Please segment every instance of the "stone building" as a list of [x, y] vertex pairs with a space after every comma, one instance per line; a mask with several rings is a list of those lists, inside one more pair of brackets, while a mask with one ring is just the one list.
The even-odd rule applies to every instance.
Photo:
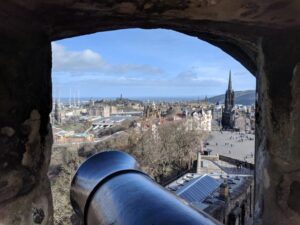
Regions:
[[224, 224], [229, 225], [253, 225], [253, 201], [254, 191], [253, 187], [254, 183], [253, 172], [254, 165], [249, 163], [238, 167], [236, 165], [242, 165], [244, 162], [234, 159], [217, 155], [213, 155], [207, 156], [198, 154], [196, 173], [190, 172], [177, 179], [165, 187], [186, 201], [194, 207], [207, 213]]
[[87, 110], [89, 115], [92, 116], [96, 116], [109, 117], [110, 115], [111, 109], [109, 105], [96, 105], [96, 104], [93, 106], [88, 108]]
[[207, 110], [201, 109], [202, 110], [192, 112], [191, 115], [191, 117], [187, 119], [191, 122], [194, 122], [197, 127], [195, 128], [204, 131], [211, 131], [212, 118], [212, 114], [211, 110]]
[[161, 110], [159, 106], [158, 108], [154, 102], [151, 103], [153, 104], [148, 104], [144, 105], [144, 109], [143, 112], [144, 118], [156, 118], [160, 119], [161, 117]]
[[53, 130], [53, 135], [54, 143], [57, 144], [75, 143], [86, 142], [93, 142], [94, 140], [94, 136], [93, 134], [83, 133], [74, 133], [76, 132], [72, 130], [70, 131], [66, 131], [61, 129], [57, 129], [57, 128]]
[[222, 112], [222, 125], [223, 129], [233, 129], [234, 127], [234, 109], [233, 111], [234, 103], [234, 92], [232, 88], [231, 74], [231, 70], [229, 74], [228, 89], [226, 90], [225, 97], [225, 107]]

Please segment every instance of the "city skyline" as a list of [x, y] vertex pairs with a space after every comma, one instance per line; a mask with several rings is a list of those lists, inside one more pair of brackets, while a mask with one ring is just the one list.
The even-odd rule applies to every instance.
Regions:
[[53, 59], [52, 77], [53, 81], [53, 97], [70, 97], [70, 88], [72, 93], [81, 97], [118, 97], [122, 94], [127, 97], [200, 97], [222, 94], [226, 89], [229, 70], [232, 71], [233, 90], [255, 90], [255, 78], [239, 63], [221, 50], [199, 39], [173, 31], [160, 29], [151, 30], [133, 29], [127, 29], [93, 34], [67, 39], [52, 43]]

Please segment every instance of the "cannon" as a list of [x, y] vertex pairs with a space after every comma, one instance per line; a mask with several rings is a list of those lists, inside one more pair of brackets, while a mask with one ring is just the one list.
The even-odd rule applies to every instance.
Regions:
[[135, 159], [126, 153], [119, 151], [106, 151], [94, 155], [85, 161], [79, 168], [74, 176], [71, 185], [70, 197], [72, 206], [75, 212], [82, 220], [84, 225], [209, 225], [220, 224], [216, 220], [203, 212], [199, 211], [192, 207], [186, 202], [153, 181], [147, 174], [143, 173]]

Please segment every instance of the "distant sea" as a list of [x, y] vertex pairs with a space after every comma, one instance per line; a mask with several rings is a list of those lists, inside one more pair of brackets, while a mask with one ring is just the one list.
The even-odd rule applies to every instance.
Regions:
[[[201, 101], [205, 99], [205, 95], [203, 98], [203, 96], [179, 97], [127, 97], [125, 96], [124, 98], [132, 100], [136, 100], [144, 102], [174, 102], [193, 101]], [[79, 101], [83, 103], [85, 102], [89, 102], [90, 100], [94, 100], [94, 101], [103, 99], [108, 100], [113, 100], [118, 99], [115, 97], [82, 97], [84, 98], [79, 98]], [[69, 103], [70, 99], [68, 98], [62, 97], [64, 98], [60, 98], [60, 102], [65, 103], [65, 104]], [[54, 97], [53, 102], [59, 99]], [[74, 101], [73, 97], [71, 100], [72, 104]], [[76, 97], [75, 101], [78, 102], [78, 100]]]

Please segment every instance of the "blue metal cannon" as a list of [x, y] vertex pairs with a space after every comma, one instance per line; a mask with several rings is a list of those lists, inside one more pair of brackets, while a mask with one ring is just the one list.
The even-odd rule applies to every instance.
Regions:
[[211, 225], [220, 223], [206, 214], [193, 208], [186, 202], [156, 183], [146, 174], [141, 171], [138, 164], [134, 158], [124, 152], [118, 151], [107, 151], [95, 155], [86, 160], [79, 168], [74, 177], [71, 186], [71, 203], [77, 215], [82, 218], [84, 225]]

